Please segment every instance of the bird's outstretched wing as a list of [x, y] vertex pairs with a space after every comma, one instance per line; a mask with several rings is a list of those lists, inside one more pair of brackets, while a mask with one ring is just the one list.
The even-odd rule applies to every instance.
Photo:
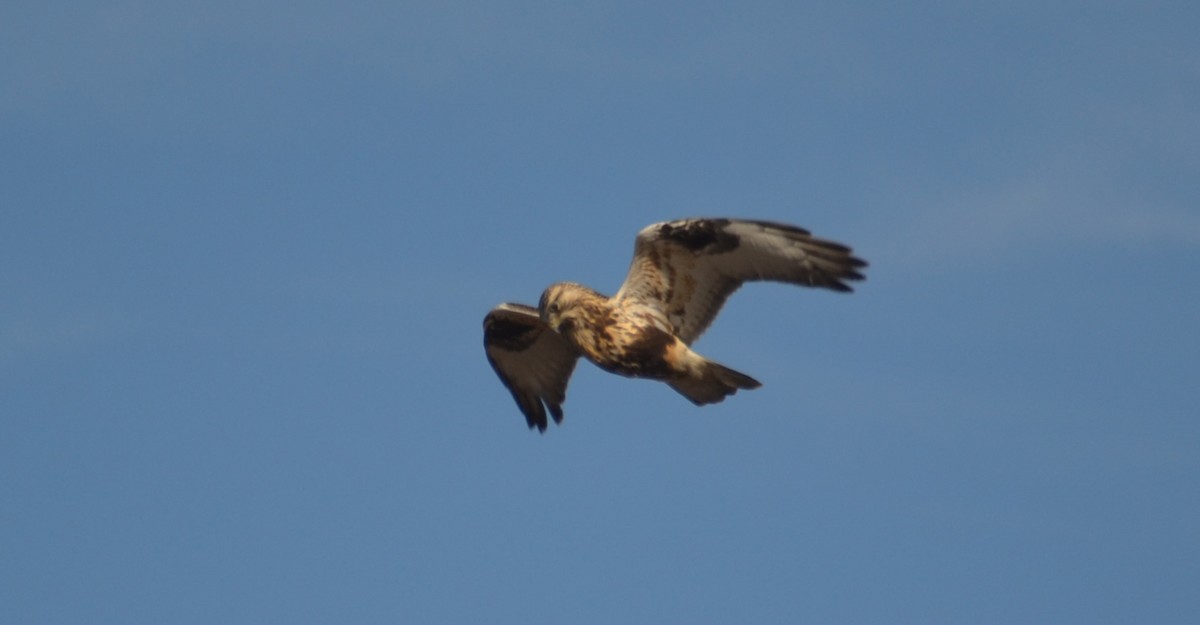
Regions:
[[729, 219], [684, 219], [650, 225], [638, 234], [630, 271], [616, 298], [634, 298], [663, 312], [680, 338], [689, 344], [699, 337], [712, 322], [730, 294], [747, 281], [768, 280], [841, 291], [852, 291], [845, 282], [864, 279], [859, 270], [867, 266], [866, 262], [853, 256], [851, 249], [845, 245], [813, 237], [808, 231], [794, 226], [769, 222]]
[[487, 359], [524, 414], [530, 429], [536, 427], [544, 433], [548, 425], [547, 408], [555, 423], [561, 423], [563, 416], [561, 405], [565, 400], [566, 387], [579, 355], [566, 340], [543, 323], [536, 308], [518, 304], [504, 303], [491, 310], [484, 319], [484, 343]]

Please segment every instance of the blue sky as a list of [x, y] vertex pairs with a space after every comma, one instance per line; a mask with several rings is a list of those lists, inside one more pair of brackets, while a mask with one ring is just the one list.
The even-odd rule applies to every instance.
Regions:
[[[731, 623], [1193, 623], [1200, 612], [1200, 332], [1200, 11], [1190, 2], [831, 3], [241, 2], [8, 2], [0, 10], [0, 599], [3, 623]], [[762, 381], [765, 387], [699, 410], [663, 385], [622, 379], [582, 364], [571, 382], [564, 426], [532, 434], [481, 353], [481, 317], [499, 301], [534, 302], [547, 283], [570, 278], [612, 293], [624, 276], [635, 233], [650, 222], [696, 214], [789, 221], [853, 246], [872, 266], [853, 296], [753, 284], [737, 294], [696, 349]]]

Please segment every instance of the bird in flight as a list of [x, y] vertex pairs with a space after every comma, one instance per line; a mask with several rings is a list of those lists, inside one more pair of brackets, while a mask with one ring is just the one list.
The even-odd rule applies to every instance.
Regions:
[[567, 384], [580, 355], [611, 374], [662, 381], [697, 405], [716, 403], [740, 389], [755, 389], [762, 385], [751, 377], [699, 355], [689, 347], [712, 322], [729, 296], [747, 281], [773, 281], [845, 292], [852, 290], [845, 282], [862, 280], [866, 262], [854, 256], [848, 246], [814, 237], [802, 228], [773, 222], [718, 218], [691, 218], [652, 224], [637, 234], [632, 262], [626, 280], [612, 298], [575, 282], [551, 284], [543, 293], [537, 307], [505, 302], [492, 309], [484, 319], [484, 343], [487, 359], [522, 411], [530, 428], [546, 431], [549, 417], [561, 424]]

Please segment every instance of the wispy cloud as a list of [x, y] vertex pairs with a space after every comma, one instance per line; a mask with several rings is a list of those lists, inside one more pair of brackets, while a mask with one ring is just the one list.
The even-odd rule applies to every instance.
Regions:
[[897, 217], [883, 220], [884, 229], [873, 233], [877, 240], [871, 243], [896, 262], [930, 264], [992, 262], [1026, 252], [1037, 246], [1080, 244], [1166, 244], [1200, 247], [1200, 211], [1193, 206], [1183, 206], [1177, 198], [1155, 194], [1147, 182], [1129, 170], [1129, 163], [1120, 154], [1097, 155], [1089, 149], [1078, 149], [1048, 156], [997, 181], [977, 182], [938, 200], [925, 209], [916, 209]]

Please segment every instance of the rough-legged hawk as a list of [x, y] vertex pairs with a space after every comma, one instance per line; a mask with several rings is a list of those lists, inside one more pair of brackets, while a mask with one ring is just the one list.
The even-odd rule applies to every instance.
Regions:
[[755, 379], [703, 357], [688, 348], [711, 323], [728, 297], [745, 282], [767, 280], [848, 292], [852, 290], [844, 281], [862, 280], [866, 262], [853, 256], [850, 247], [813, 237], [806, 230], [785, 224], [731, 219], [684, 219], [650, 225], [637, 235], [633, 260], [625, 282], [612, 298], [577, 283], [564, 282], [551, 285], [543, 293], [537, 308], [505, 302], [489, 312], [484, 321], [484, 344], [488, 360], [516, 401], [530, 426], [544, 432], [548, 425], [547, 410], [555, 422], [561, 422], [568, 380], [580, 355], [607, 371], [625, 376], [660, 380], [699, 406], [720, 401], [739, 390], [762, 386]]

